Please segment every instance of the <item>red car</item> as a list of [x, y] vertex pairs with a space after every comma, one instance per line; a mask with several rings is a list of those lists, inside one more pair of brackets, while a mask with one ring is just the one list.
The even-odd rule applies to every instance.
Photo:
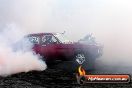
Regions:
[[99, 45], [94, 43], [95, 44], [86, 44], [79, 42], [70, 42], [69, 40], [65, 39], [63, 34], [59, 33], [38, 33], [34, 34], [30, 34], [26, 36], [28, 38], [31, 43], [33, 43], [33, 52], [34, 50], [36, 54], [40, 54], [40, 56], [42, 56], [46, 62], [47, 63], [49, 63], [57, 61], [70, 61], [74, 63], [72, 63], [76, 68], [77, 66], [75, 65], [79, 65], [81, 64], [85, 69], [89, 68], [88, 69], [94, 68], [94, 65], [95, 59], [102, 55], [102, 46]]

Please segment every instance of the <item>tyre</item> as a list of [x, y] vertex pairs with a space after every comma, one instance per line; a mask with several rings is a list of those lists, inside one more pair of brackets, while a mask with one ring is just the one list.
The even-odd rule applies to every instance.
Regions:
[[76, 52], [74, 56], [73, 63], [72, 70], [78, 71], [78, 67], [81, 65], [85, 70], [94, 70], [95, 66], [95, 59], [94, 59], [91, 57], [82, 52], [77, 52], [77, 54]]

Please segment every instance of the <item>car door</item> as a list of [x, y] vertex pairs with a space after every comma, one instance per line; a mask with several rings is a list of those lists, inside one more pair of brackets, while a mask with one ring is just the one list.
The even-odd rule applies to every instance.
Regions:
[[[61, 39], [57, 37], [60, 37], [56, 35], [53, 36], [59, 41], [56, 45], [55, 47], [57, 55], [58, 58], [62, 60], [69, 60], [73, 57], [74, 53], [74, 47], [72, 43], [65, 43], [58, 39]], [[61, 38], [62, 40], [64, 39], [62, 38]], [[61, 35], [60, 34], [60, 36], [61, 36]]]
[[57, 45], [56, 49], [58, 53], [58, 57], [62, 59], [60, 60], [70, 60], [72, 57], [74, 53], [73, 45], [71, 44], [67, 44], [61, 43]]

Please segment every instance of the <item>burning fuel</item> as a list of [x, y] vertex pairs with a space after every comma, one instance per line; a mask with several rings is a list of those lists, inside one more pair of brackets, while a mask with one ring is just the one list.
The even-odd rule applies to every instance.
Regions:
[[22, 72], [26, 72], [34, 70], [41, 71], [45, 70], [46, 69], [46, 65], [45, 62], [39, 59], [39, 55], [34, 55], [32, 51], [31, 50], [32, 46], [33, 45], [27, 42], [26, 41], [23, 47], [18, 47], [21, 49], [18, 51], [14, 51], [14, 48], [17, 46], [13, 46], [13, 44], [21, 39], [24, 35], [24, 33], [19, 30], [20, 29], [15, 26], [17, 25], [7, 25], [7, 27], [2, 29], [2, 31], [0, 33], [0, 42], [1, 40], [0, 47], [0, 76], [5, 76], [18, 73]]

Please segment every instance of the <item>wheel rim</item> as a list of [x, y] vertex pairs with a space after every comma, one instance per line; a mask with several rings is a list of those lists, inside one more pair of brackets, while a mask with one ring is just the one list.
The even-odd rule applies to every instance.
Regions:
[[77, 54], [76, 57], [76, 62], [79, 64], [83, 64], [85, 60], [85, 58], [84, 54]]

